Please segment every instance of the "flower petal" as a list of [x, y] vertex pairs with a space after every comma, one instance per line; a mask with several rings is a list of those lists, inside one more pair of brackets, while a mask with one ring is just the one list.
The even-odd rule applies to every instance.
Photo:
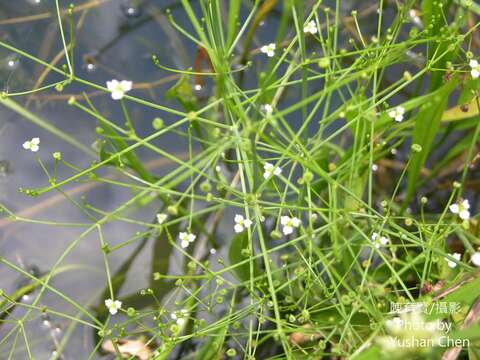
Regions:
[[457, 214], [459, 213], [460, 209], [459, 210], [459, 205], [457, 204], [451, 204], [449, 208], [452, 213]]
[[480, 267], [480, 252], [475, 252], [475, 253], [471, 255], [471, 261], [475, 266]]
[[244, 229], [244, 227], [240, 224], [235, 224], [234, 229], [235, 232], [237, 233], [241, 233]]
[[113, 79], [114, 80], [108, 81], [106, 82], [107, 88], [108, 90], [113, 91], [118, 87], [119, 83], [117, 80]]
[[130, 91], [132, 89], [132, 85], [133, 85], [132, 81], [122, 80], [120, 83], [120, 87], [122, 88], [124, 92]]
[[123, 98], [124, 94], [124, 92], [120, 90], [117, 89], [112, 91], [111, 96], [113, 100], [119, 100]]
[[288, 235], [292, 233], [293, 233], [293, 227], [289, 226], [284, 226], [283, 229], [283, 233], [284, 235]]
[[463, 220], [468, 220], [470, 217], [470, 212], [467, 210], [461, 210], [459, 214], [459, 217]]
[[267, 161], [264, 165], [264, 170], [272, 170], [274, 166], [272, 166], [274, 165], [268, 162]]
[[301, 223], [301, 220], [295, 217], [294, 216], [291, 220], [293, 226], [295, 227], [299, 227]]

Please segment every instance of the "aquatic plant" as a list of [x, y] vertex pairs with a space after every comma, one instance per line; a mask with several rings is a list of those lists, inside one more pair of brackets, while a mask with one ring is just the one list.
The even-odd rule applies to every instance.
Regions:
[[[36, 249], [45, 229], [69, 228], [61, 250], [42, 245], [39, 251], [56, 253], [55, 262], [28, 269], [11, 251], [0, 253], [1, 270], [23, 278], [15, 288], [1, 282], [0, 353], [14, 359], [44, 358], [41, 346], [48, 342], [50, 359], [90, 359], [115, 354], [116, 358], [163, 359], [288, 359], [349, 358], [355, 359], [479, 357], [480, 265], [478, 209], [479, 111], [479, 4], [470, 0], [375, 1], [296, 1], [184, 0], [165, 2], [89, 0], [71, 5], [55, 0], [43, 12], [28, 6], [28, 13], [0, 20], [5, 27], [49, 19], [58, 26], [57, 53], [53, 58], [1, 37], [0, 46], [7, 53], [5, 74], [23, 74], [22, 63], [41, 69], [39, 76], [25, 76], [15, 83], [8, 75], [0, 104], [35, 126], [36, 132], [21, 130], [22, 140], [8, 152], [11, 157], [26, 159], [35, 172], [32, 181], [17, 186], [31, 208], [23, 210], [0, 198], [2, 229], [29, 225], [28, 243]], [[93, 51], [80, 41], [85, 21], [105, 6], [124, 11], [117, 37]], [[60, 127], [31, 105], [34, 101], [63, 104]], [[146, 79], [129, 72], [115, 47], [119, 40], [127, 42], [133, 68], [145, 66]], [[87, 146], [67, 112], [93, 124], [94, 145]], [[121, 194], [112, 206], [87, 191], [101, 186]], [[71, 221], [51, 209], [62, 200], [82, 216]], [[89, 292], [67, 286], [81, 279], [98, 285]], [[163, 32], [130, 36], [154, 21]], [[148, 62], [133, 49], [139, 43], [148, 50]], [[49, 332], [40, 334], [32, 324], [40, 318]], [[87, 257], [74, 255], [85, 244], [90, 244]], [[90, 265], [89, 259], [101, 259], [101, 268]], [[406, 346], [407, 336], [416, 346]]]

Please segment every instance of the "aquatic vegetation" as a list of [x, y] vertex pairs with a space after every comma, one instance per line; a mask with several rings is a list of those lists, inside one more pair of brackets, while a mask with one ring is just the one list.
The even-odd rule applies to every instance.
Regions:
[[0, 98], [1, 167], [0, 198], [0, 354], [12, 359], [99, 359], [103, 358], [158, 359], [434, 359], [477, 358], [479, 353], [480, 279], [479, 195], [480, 125], [479, 5], [474, 1], [425, 0], [417, 1], [298, 1], [180, 0], [171, 2], [132, 0], [113, 1], [81, 0], [69, 4], [57, 1], [30, 1], [24, 7], [0, 8], [3, 34], [0, 38], [3, 88]]

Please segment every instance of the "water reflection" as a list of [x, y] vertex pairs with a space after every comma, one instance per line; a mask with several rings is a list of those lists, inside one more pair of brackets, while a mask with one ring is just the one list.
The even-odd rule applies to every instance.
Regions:
[[140, 0], [123, 0], [121, 6], [122, 11], [124, 15], [128, 18], [136, 18], [142, 15], [142, 10], [141, 5], [142, 1]]
[[12, 54], [8, 56], [4, 60], [6, 68], [11, 71], [17, 69], [20, 63], [18, 55]]

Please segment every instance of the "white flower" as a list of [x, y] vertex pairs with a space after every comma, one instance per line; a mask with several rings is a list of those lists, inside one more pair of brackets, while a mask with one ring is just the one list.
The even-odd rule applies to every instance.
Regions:
[[275, 51], [276, 47], [275, 43], [270, 43], [270, 44], [262, 46], [260, 49], [261, 52], [265, 54], [269, 57], [273, 57], [275, 55]]
[[180, 232], [179, 234], [179, 238], [181, 241], [181, 246], [182, 248], [186, 248], [190, 245], [189, 244], [194, 242], [197, 236], [191, 233], [184, 232]]
[[471, 255], [471, 261], [475, 266], [480, 267], [480, 252], [475, 252], [475, 253]]
[[265, 179], [267, 179], [271, 177], [273, 175], [277, 176], [281, 174], [282, 170], [280, 167], [276, 167], [272, 164], [267, 162], [264, 165], [264, 173], [263, 175]]
[[282, 230], [284, 235], [288, 235], [292, 233], [293, 233], [294, 228], [296, 228], [300, 226], [301, 222], [301, 220], [295, 217], [291, 218], [288, 216], [281, 216], [281, 217], [280, 221], [283, 226]]
[[108, 309], [111, 315], [115, 315], [121, 307], [122, 303], [122, 302], [118, 300], [106, 299], [105, 301], [105, 305]]
[[186, 319], [189, 315], [189, 311], [185, 309], [181, 309], [181, 310], [175, 313], [171, 313], [171, 318], [174, 320], [176, 320], [177, 325], [181, 326], [185, 323]]
[[234, 230], [237, 234], [238, 233], [242, 232], [246, 229], [244, 228], [248, 228], [252, 225], [252, 221], [249, 219], [244, 219], [244, 217], [242, 215], [236, 214], [234, 218], [235, 223]]
[[215, 255], [217, 251], [215, 248], [211, 248], [210, 250], [210, 254], [213, 255]]
[[303, 29], [304, 33], [316, 34], [318, 31], [315, 21], [311, 20], [307, 25], [305, 25]]
[[[457, 263], [453, 261], [446, 257], [444, 258], [450, 268], [455, 268], [457, 265]], [[452, 253], [454, 254], [448, 254], [456, 260], [459, 261], [461, 260], [461, 254], [457, 253]]]
[[262, 104], [262, 107], [265, 112], [267, 117], [271, 116], [273, 112], [273, 108], [272, 105], [268, 104], [264, 104], [263, 106]]
[[375, 248], [379, 249], [382, 246], [384, 246], [388, 245], [389, 241], [388, 237], [382, 236], [375, 232], [373, 232], [371, 238], [372, 242], [373, 241]]
[[117, 100], [119, 100], [123, 98], [124, 94], [132, 89], [132, 83], [133, 82], [124, 80], [120, 81], [114, 79], [110, 81], [107, 81], [107, 87], [111, 94], [112, 99]]
[[163, 224], [167, 218], [168, 216], [169, 215], [162, 213], [160, 213], [156, 215], [158, 223], [159, 224]]
[[412, 22], [415, 24], [420, 27], [423, 27], [423, 24], [419, 16], [418, 17], [418, 13], [415, 9], [411, 9], [409, 12], [410, 17]]
[[466, 199], [459, 203], [450, 205], [449, 210], [454, 214], [458, 214], [459, 218], [463, 220], [467, 220], [470, 218], [470, 214], [469, 210], [470, 206], [469, 201]]
[[33, 152], [37, 152], [39, 149], [40, 139], [37, 137], [35, 137], [30, 140], [31, 141], [26, 141], [22, 144], [23, 148], [27, 150], [31, 150]]
[[401, 122], [403, 119], [403, 117], [405, 110], [402, 106], [398, 106], [398, 107], [388, 112], [388, 115], [393, 119], [398, 122]]
[[471, 68], [471, 74], [472, 78], [477, 79], [480, 75], [480, 65], [477, 60], [473, 59], [471, 59], [469, 63], [469, 65]]

